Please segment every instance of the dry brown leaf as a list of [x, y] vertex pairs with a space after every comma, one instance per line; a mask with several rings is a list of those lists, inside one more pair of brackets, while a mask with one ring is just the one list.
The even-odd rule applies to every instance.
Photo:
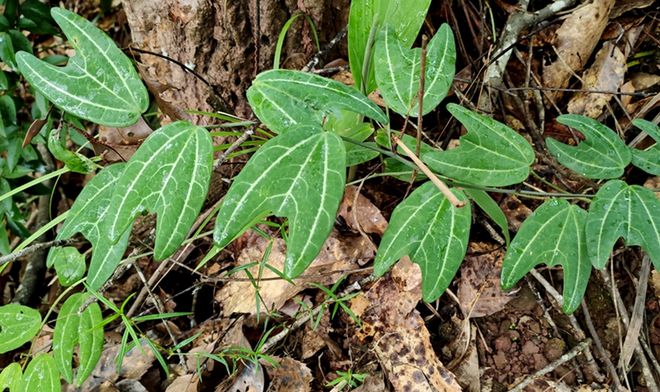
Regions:
[[270, 357], [277, 361], [278, 366], [274, 366], [269, 362], [262, 363], [270, 380], [270, 384], [268, 388], [268, 392], [285, 392], [294, 391], [307, 392], [311, 391], [311, 383], [313, 379], [311, 371], [305, 364], [291, 358], [284, 358]]
[[523, 222], [531, 215], [533, 211], [522, 203], [515, 195], [511, 195], [504, 198], [500, 203], [500, 207], [507, 218], [509, 229], [514, 232], [517, 232]]
[[109, 162], [126, 161], [130, 159], [140, 145], [153, 131], [141, 116], [136, 124], [123, 128], [99, 126], [98, 134], [100, 143], [93, 143], [94, 150], [97, 155], [103, 154], [104, 158]]
[[196, 374], [187, 374], [178, 377], [167, 387], [166, 392], [197, 392], [199, 389], [199, 379]]
[[[382, 235], [386, 230], [388, 223], [379, 210], [371, 201], [362, 195], [357, 193], [357, 187], [353, 186], [348, 186], [340, 205], [338, 215], [342, 217], [350, 228], [357, 231], [361, 230], [366, 233]], [[354, 203], [357, 194], [357, 200], [354, 206]]]
[[[624, 54], [612, 41], [607, 41], [598, 52], [595, 60], [589, 69], [585, 71], [582, 77], [582, 90], [618, 91], [623, 82], [626, 69], [626, 60]], [[589, 93], [581, 92], [574, 95], [568, 104], [568, 112], [574, 114], [581, 114], [594, 119], [600, 116], [605, 106], [611, 99], [613, 95], [609, 94]]]
[[[362, 316], [363, 324], [354, 337], [360, 342], [373, 341], [374, 351], [394, 390], [411, 392], [435, 390], [440, 391], [460, 391], [461, 387], [455, 379], [454, 375], [445, 368], [436, 355], [430, 341], [430, 335], [422, 318], [415, 308], [421, 297], [421, 273], [419, 267], [407, 258], [403, 259], [393, 267], [392, 271], [377, 281], [366, 294], [362, 294], [370, 304]], [[352, 305], [360, 301], [353, 301]]]
[[458, 381], [464, 388], [468, 392], [481, 392], [479, 361], [476, 343], [476, 338], [478, 333], [475, 325], [471, 325], [470, 341], [466, 352], [462, 354], [462, 359], [457, 366], [452, 368], [453, 371]]
[[[278, 276], [268, 268], [263, 268], [261, 277], [262, 281], [258, 282], [260, 306], [261, 312], [270, 309], [278, 309], [284, 305], [286, 301], [294, 296], [305, 288], [304, 282], [315, 282], [323, 285], [334, 284], [347, 270], [356, 269], [358, 260], [370, 260], [374, 255], [366, 239], [360, 236], [351, 236], [340, 234], [334, 229], [317, 257], [306, 270], [303, 276], [295, 280], [295, 285], [278, 278]], [[235, 280], [229, 282], [216, 294], [215, 298], [222, 306], [223, 314], [241, 313], [256, 314], [256, 293], [254, 285], [248, 278], [244, 271], [240, 271], [231, 277], [245, 279], [241, 281]], [[260, 236], [247, 232], [247, 243], [238, 258], [237, 266], [243, 265], [260, 261], [270, 245], [271, 241]], [[276, 270], [283, 271], [286, 251], [285, 242], [278, 238], [272, 241], [272, 246], [267, 263]], [[249, 269], [253, 277], [259, 276], [259, 266], [256, 265]]]
[[477, 242], [471, 242], [466, 256], [461, 266], [461, 278], [459, 282], [457, 294], [462, 311], [471, 318], [484, 317], [502, 310], [513, 297], [509, 293], [502, 291], [500, 278], [502, 262], [504, 255], [503, 249], [497, 245]]
[[652, 0], [617, 0], [610, 13], [610, 18], [613, 19], [618, 17], [624, 13], [630, 11], [634, 9], [642, 9], [651, 6], [656, 1]]
[[[609, 13], [615, 0], [594, 0], [593, 2], [579, 7], [566, 19], [556, 33], [554, 44], [558, 58], [552, 63], [543, 67], [543, 83], [546, 88], [566, 88], [570, 79], [574, 74], [582, 69], [594, 50], [606, 26]], [[552, 101], [556, 101], [561, 96], [561, 92], [551, 92], [547, 94]]]
[[386, 388], [382, 372], [376, 371], [378, 372], [371, 373], [367, 376], [362, 384], [358, 387], [352, 390], [352, 392], [381, 392], [389, 390]]
[[145, 386], [137, 380], [131, 379], [125, 379], [115, 383], [115, 387], [117, 387], [119, 391], [124, 392], [149, 392]]
[[262, 392], [265, 388], [265, 380], [263, 366], [249, 362], [245, 364], [245, 365], [236, 376], [225, 380], [216, 387], [215, 392]]

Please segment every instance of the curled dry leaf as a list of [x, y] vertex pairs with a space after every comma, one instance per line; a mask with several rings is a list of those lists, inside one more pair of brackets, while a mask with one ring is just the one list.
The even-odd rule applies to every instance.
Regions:
[[[582, 89], [587, 90], [614, 91], [618, 91], [623, 82], [626, 69], [626, 60], [623, 52], [611, 41], [607, 41], [598, 52], [595, 60], [591, 67], [585, 71], [582, 77]], [[580, 92], [573, 96], [568, 105], [568, 113], [581, 114], [595, 119], [599, 117], [606, 105], [614, 95], [608, 94], [590, 93]]]
[[98, 155], [103, 154], [104, 158], [109, 162], [128, 161], [139, 147], [143, 140], [147, 138], [153, 131], [141, 116], [136, 123], [128, 127], [122, 128], [99, 126], [98, 134], [100, 143], [93, 143], [94, 152]]
[[386, 230], [388, 223], [381, 213], [381, 211], [368, 199], [361, 194], [358, 194], [358, 188], [354, 186], [348, 186], [340, 205], [338, 215], [342, 217], [350, 228], [357, 231], [362, 231], [366, 233], [382, 235]]
[[363, 324], [355, 335], [361, 345], [368, 341], [373, 341], [375, 353], [392, 386], [394, 391], [461, 391], [461, 387], [455, 379], [454, 375], [445, 368], [436, 355], [430, 341], [430, 335], [422, 318], [415, 308], [421, 297], [421, 273], [419, 267], [405, 257], [393, 267], [392, 271], [377, 281], [368, 292], [355, 298], [351, 305], [353, 311], [362, 315]]
[[[271, 241], [248, 231], [244, 236], [248, 236], [246, 245], [241, 252], [238, 258], [237, 266], [253, 263], [259, 263], [270, 248], [270, 253], [267, 262], [270, 268], [262, 268], [261, 280], [258, 284], [259, 288], [260, 312], [269, 309], [278, 309], [284, 305], [286, 301], [294, 296], [305, 288], [304, 282], [313, 282], [323, 285], [334, 284], [346, 271], [357, 268], [359, 260], [373, 258], [374, 254], [366, 239], [360, 236], [349, 236], [340, 234], [335, 229], [326, 241], [320, 253], [300, 278], [294, 280], [295, 284], [291, 284], [280, 278], [271, 269], [283, 271], [286, 252], [285, 242], [281, 239], [277, 238]], [[242, 313], [255, 314], [257, 310], [256, 301], [257, 295], [253, 284], [243, 270], [231, 276], [242, 280], [233, 280], [229, 282], [216, 294], [215, 298], [222, 306], [223, 314]], [[256, 281], [259, 276], [259, 264], [248, 269]]]
[[500, 278], [502, 262], [504, 255], [504, 250], [500, 247], [493, 244], [473, 242], [469, 244], [468, 252], [461, 266], [461, 279], [459, 283], [457, 293], [463, 312], [471, 318], [475, 318], [487, 316], [502, 310], [513, 297], [510, 293], [504, 292], [501, 288], [501, 282]]
[[307, 392], [311, 391], [311, 383], [313, 379], [311, 371], [305, 364], [291, 358], [283, 358], [271, 357], [277, 362], [278, 366], [273, 366], [273, 364], [268, 362], [262, 363], [269, 377], [270, 383], [268, 389], [269, 392], [287, 392], [292, 391]]
[[[596, 0], [591, 3], [578, 7], [563, 23], [561, 27], [557, 30], [554, 45], [556, 49], [557, 59], [549, 65], [543, 67], [543, 83], [545, 87], [554, 88], [566, 88], [571, 77], [578, 71], [582, 69], [594, 50], [606, 25], [610, 11], [615, 1], [611, 0]], [[562, 96], [561, 92], [548, 92], [548, 96], [553, 102]]]
[[232, 377], [219, 384], [215, 389], [216, 392], [261, 392], [265, 390], [265, 380], [263, 367], [258, 363], [247, 362], [238, 372], [236, 377]]
[[199, 379], [196, 374], [187, 374], [178, 377], [168, 386], [165, 392], [197, 392], [199, 389]]

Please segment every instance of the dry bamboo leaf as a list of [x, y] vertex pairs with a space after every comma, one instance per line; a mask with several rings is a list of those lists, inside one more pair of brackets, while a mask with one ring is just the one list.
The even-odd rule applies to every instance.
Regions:
[[[557, 30], [554, 45], [558, 58], [552, 63], [543, 67], [543, 83], [546, 88], [566, 88], [570, 79], [576, 72], [581, 70], [590, 57], [598, 42], [608, 20], [608, 16], [615, 0], [594, 0], [593, 2], [577, 8], [564, 22], [561, 27]], [[547, 95], [553, 102], [562, 96], [561, 92], [552, 92]]]
[[[626, 60], [622, 51], [611, 41], [607, 41], [598, 52], [595, 60], [591, 67], [585, 71], [582, 77], [582, 89], [587, 90], [614, 91], [618, 91], [623, 82], [626, 69]], [[568, 113], [584, 115], [595, 119], [599, 117], [608, 103], [614, 95], [609, 94], [591, 93], [581, 92], [574, 95], [568, 104]]]

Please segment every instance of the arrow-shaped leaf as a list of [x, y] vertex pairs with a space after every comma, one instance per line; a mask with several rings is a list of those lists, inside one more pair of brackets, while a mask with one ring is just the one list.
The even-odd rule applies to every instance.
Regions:
[[[374, 51], [375, 77], [381, 94], [387, 105], [399, 114], [415, 117], [419, 115], [418, 103], [419, 83], [421, 71], [421, 48], [407, 49], [399, 39], [393, 29], [388, 28], [383, 31], [376, 42]], [[445, 98], [453, 81], [455, 69], [456, 54], [453, 34], [448, 24], [443, 24], [429, 43], [427, 50], [423, 110], [423, 114], [430, 112]]]
[[101, 325], [102, 319], [100, 307], [96, 302], [92, 302], [81, 312], [81, 308], [90, 295], [85, 293], [75, 293], [65, 301], [58, 315], [53, 335], [53, 353], [56, 365], [65, 380], [69, 383], [73, 382], [72, 360], [75, 346], [80, 344], [79, 357], [79, 367], [77, 377], [77, 384], [80, 385], [91, 373], [99, 359], [103, 349], [103, 329]]
[[18, 362], [13, 362], [4, 368], [0, 374], [0, 390], [4, 391], [9, 389], [9, 392], [22, 392], [24, 391], [22, 379], [22, 372], [21, 367]]
[[284, 274], [292, 278], [302, 273], [318, 254], [332, 228], [345, 185], [345, 150], [342, 140], [336, 135], [311, 126], [305, 126], [285, 132], [265, 143], [251, 158], [232, 184], [219, 211], [214, 232], [214, 239], [218, 247], [224, 247], [263, 216], [271, 214], [289, 219], [289, 229]]
[[[379, 28], [389, 27], [396, 33], [405, 48], [409, 48], [417, 37], [431, 3], [431, 0], [353, 0], [350, 7], [348, 33], [349, 61], [356, 87], [361, 90], [362, 74], [366, 55], [371, 52], [368, 47], [371, 35], [376, 36]], [[367, 92], [373, 91], [376, 87], [374, 76], [374, 67], [370, 66], [368, 79], [365, 83]], [[371, 62], [371, 56], [365, 60]]]
[[[422, 291], [424, 300], [430, 302], [438, 298], [450, 284], [464, 257], [467, 247], [471, 223], [471, 210], [469, 204], [460, 208], [453, 207], [432, 182], [427, 182], [418, 188], [394, 209], [388, 228], [382, 238], [374, 263], [374, 274], [379, 277], [389, 270], [391, 266], [403, 256], [408, 255], [413, 262], [420, 265], [422, 274]], [[462, 191], [453, 188], [452, 192], [461, 200], [467, 200]]]
[[460, 138], [460, 147], [445, 151], [422, 154], [422, 160], [432, 169], [453, 179], [483, 186], [504, 186], [518, 183], [524, 181], [529, 174], [529, 169], [535, 158], [534, 152], [531, 146], [523, 137], [507, 126], [490, 118], [454, 104], [450, 104], [446, 106], [451, 114], [461, 122], [467, 129], [468, 133]]
[[148, 94], [129, 58], [124, 54], [106, 34], [81, 16], [61, 8], [53, 8], [50, 13], [68, 38], [77, 53], [65, 67], [58, 67], [38, 59], [32, 55], [25, 52], [19, 52], [16, 56], [18, 68], [31, 85], [49, 99], [56, 106], [79, 117], [104, 125], [122, 127], [134, 124], [149, 105]]
[[377, 105], [353, 88], [331, 79], [304, 72], [288, 70], [271, 70], [259, 74], [247, 92], [247, 97], [254, 112], [260, 120], [275, 132], [282, 133], [298, 125], [315, 125], [320, 126], [323, 122], [323, 118], [337, 109], [343, 109], [366, 116], [384, 124], [388, 122], [387, 118]]
[[157, 222], [154, 254], [155, 260], [161, 260], [173, 254], [185, 239], [189, 230], [200, 211], [207, 194], [213, 164], [213, 147], [211, 138], [204, 128], [182, 121], [178, 121], [162, 127], [151, 134], [144, 142], [126, 165], [124, 172], [116, 184], [109, 208], [114, 214], [108, 221], [108, 233], [112, 241], [118, 241], [137, 216], [146, 210], [157, 214]]
[[534, 212], [521, 226], [516, 236], [511, 243], [502, 265], [502, 287], [509, 290], [526, 274], [537, 265], [543, 263], [552, 266], [560, 264], [563, 268], [564, 281], [563, 296], [563, 309], [565, 313], [572, 313], [580, 304], [587, 286], [591, 270], [591, 265], [588, 259], [584, 231], [584, 225], [587, 213], [578, 206], [569, 204], [566, 200], [552, 199], [539, 206]]
[[23, 382], [26, 391], [61, 392], [61, 386], [58, 374], [58, 371], [52, 356], [49, 354], [38, 354], [35, 358], [30, 361], [25, 371]]
[[25, 343], [32, 339], [39, 331], [41, 326], [41, 314], [36, 310], [26, 306], [15, 304], [9, 304], [0, 307], [0, 355], [20, 347]]
[[586, 138], [576, 146], [569, 146], [551, 138], [546, 139], [549, 152], [563, 165], [576, 172], [589, 178], [598, 179], [616, 178], [622, 175], [626, 166], [631, 162], [631, 152], [624, 143], [612, 130], [595, 120], [581, 115], [570, 114], [557, 117], [557, 122], [579, 130]]
[[591, 262], [596, 268], [604, 268], [611, 253], [617, 239], [623, 237], [627, 246], [641, 246], [651, 258], [656, 269], [660, 269], [660, 202], [651, 190], [635, 185], [629, 185], [619, 180], [611, 180], [599, 189], [590, 206], [586, 224], [586, 234]]
[[[113, 273], [120, 261], [127, 247], [130, 234], [130, 227], [126, 229], [119, 241], [115, 243], [108, 239], [105, 222], [117, 212], [108, 208], [116, 185], [125, 168], [125, 163], [118, 163], [105, 168], [96, 175], [83, 189], [71, 208], [68, 217], [58, 235], [57, 239], [67, 239], [80, 232], [89, 240], [93, 247], [93, 252], [87, 277], [87, 283], [93, 291], [99, 289]], [[52, 248], [50, 253], [54, 252], [56, 248]]]
[[644, 150], [632, 149], [632, 164], [653, 175], [660, 175], [660, 128], [658, 125], [646, 120], [640, 119], [635, 119], [632, 124], [641, 129], [655, 140], [655, 144], [647, 149]]

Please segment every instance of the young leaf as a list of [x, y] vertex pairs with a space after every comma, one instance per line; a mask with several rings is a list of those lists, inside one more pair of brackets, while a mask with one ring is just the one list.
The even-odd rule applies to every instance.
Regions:
[[507, 218], [500, 207], [487, 192], [477, 189], [466, 188], [464, 191], [470, 199], [474, 200], [477, 205], [499, 226], [505, 239], [508, 248], [510, 241], [510, 236]]
[[61, 386], [56, 365], [51, 354], [38, 354], [28, 365], [25, 371], [23, 382], [26, 391], [55, 392], [61, 392]]
[[56, 365], [65, 380], [69, 383], [73, 382], [72, 360], [75, 346], [79, 344], [79, 364], [76, 384], [80, 385], [91, 373], [99, 359], [103, 348], [103, 332], [101, 311], [99, 305], [95, 302], [90, 303], [84, 310], [80, 311], [85, 302], [90, 296], [85, 293], [74, 293], [64, 302], [58, 316], [53, 334], [53, 353]]
[[48, 255], [47, 263], [48, 267], [54, 266], [57, 273], [58, 280], [62, 286], [66, 287], [71, 285], [80, 279], [84, 276], [86, 266], [85, 261], [85, 257], [74, 247], [53, 247]]
[[39, 332], [41, 325], [41, 315], [37, 310], [26, 306], [15, 304], [0, 306], [0, 355], [20, 347], [25, 343], [29, 341]]
[[298, 125], [321, 125], [325, 116], [337, 109], [342, 109], [361, 114], [384, 124], [389, 121], [380, 108], [366, 97], [354, 89], [341, 83], [331, 79], [304, 72], [288, 70], [270, 70], [259, 74], [247, 92], [247, 97], [252, 109], [260, 120], [275, 132], [282, 133]]
[[182, 121], [178, 121], [162, 127], [154, 132], [146, 139], [127, 164], [121, 177], [117, 182], [109, 207], [113, 214], [107, 221], [108, 232], [111, 241], [118, 241], [137, 216], [146, 210], [157, 214], [157, 222], [154, 254], [155, 260], [161, 260], [173, 254], [185, 239], [188, 231], [199, 213], [207, 194], [213, 163], [213, 147], [211, 138], [204, 128]]
[[[405, 48], [392, 29], [386, 28], [381, 34], [375, 45], [374, 53], [375, 71], [375, 77], [382, 96], [388, 106], [401, 115], [415, 117], [419, 116], [418, 99], [421, 59], [421, 48], [409, 49]], [[451, 86], [454, 77], [456, 56], [453, 33], [447, 24], [443, 24], [429, 43], [427, 50], [423, 110], [423, 114], [430, 112], [444, 99]]]
[[636, 166], [650, 174], [655, 175], [660, 175], [660, 128], [658, 125], [646, 120], [640, 119], [635, 119], [632, 124], [641, 129], [649, 135], [655, 142], [655, 144], [649, 148], [645, 150], [632, 149], [632, 163]]
[[24, 392], [21, 367], [17, 362], [13, 362], [4, 368], [0, 374], [0, 391], [4, 391], [8, 389], [11, 392]]
[[52, 8], [51, 14], [69, 40], [77, 53], [64, 68], [58, 67], [40, 60], [26, 52], [17, 52], [16, 59], [19, 70], [33, 87], [44, 95], [56, 106], [79, 117], [107, 126], [124, 127], [134, 124], [149, 105], [148, 94], [129, 58], [124, 54], [106, 34], [81, 16], [61, 8]]
[[217, 247], [223, 247], [246, 230], [261, 217], [270, 214], [290, 219], [284, 274], [291, 279], [302, 273], [318, 254], [332, 228], [345, 185], [345, 152], [342, 140], [336, 135], [312, 126], [303, 126], [284, 133], [266, 142], [252, 157], [234, 180], [219, 211], [214, 232], [214, 239]]
[[[71, 208], [68, 217], [58, 235], [57, 239], [67, 239], [78, 233], [82, 233], [93, 246], [93, 252], [86, 282], [93, 291], [99, 289], [112, 274], [119, 263], [126, 249], [130, 235], [130, 227], [125, 231], [119, 241], [115, 243], [108, 239], [105, 222], [116, 212], [108, 208], [115, 187], [125, 168], [125, 163], [118, 163], [105, 168], [96, 175], [83, 189]], [[55, 248], [51, 248], [50, 253], [55, 252]]]
[[589, 255], [593, 266], [600, 269], [604, 268], [611, 253], [617, 238], [624, 237], [627, 246], [641, 246], [651, 258], [656, 269], [660, 269], [660, 202], [652, 191], [643, 187], [635, 185], [629, 185], [619, 180], [613, 180], [607, 182], [597, 193], [590, 206], [585, 228]]
[[[430, 0], [353, 0], [350, 7], [348, 31], [349, 63], [355, 82], [355, 86], [361, 90], [363, 66], [368, 49], [370, 35], [373, 37], [377, 36], [378, 29], [386, 27], [393, 29], [406, 49], [410, 47], [416, 38], [423, 23], [431, 2]], [[367, 94], [376, 88], [374, 76], [374, 66], [369, 68], [368, 79], [364, 81]], [[371, 57], [365, 60], [371, 62]]]
[[534, 152], [531, 146], [523, 137], [507, 126], [490, 118], [454, 104], [448, 104], [446, 109], [466, 127], [468, 133], [460, 138], [460, 147], [445, 151], [422, 154], [422, 159], [430, 168], [453, 179], [483, 186], [504, 186], [518, 183], [524, 181], [529, 173], [529, 168], [535, 158]]
[[586, 177], [596, 179], [604, 179], [620, 177], [623, 173], [625, 168], [631, 161], [631, 152], [624, 143], [612, 130], [593, 119], [581, 115], [570, 114], [557, 117], [557, 122], [579, 130], [586, 138], [576, 146], [569, 146], [551, 138], [546, 139], [549, 152], [563, 165], [576, 172]]
[[[432, 182], [427, 182], [418, 188], [396, 207], [392, 214], [388, 228], [383, 236], [374, 261], [374, 274], [381, 277], [391, 266], [403, 256], [408, 255], [413, 262], [420, 265], [422, 274], [422, 294], [425, 301], [430, 302], [438, 298], [450, 284], [462, 261], [467, 248], [471, 223], [471, 208], [469, 204], [461, 208], [453, 207]], [[461, 200], [467, 200], [462, 191], [453, 188], [452, 192]]]
[[502, 265], [502, 287], [506, 290], [510, 289], [526, 274], [537, 265], [543, 263], [552, 266], [559, 264], [563, 267], [564, 282], [563, 295], [563, 309], [565, 313], [572, 313], [580, 304], [587, 286], [591, 270], [585, 243], [584, 226], [587, 213], [578, 206], [569, 204], [566, 200], [552, 199], [542, 204], [521, 226], [516, 236], [511, 243]]
[[75, 293], [68, 298], [63, 304], [58, 315], [53, 335], [53, 353], [56, 365], [63, 378], [69, 383], [73, 382], [72, 360], [74, 348], [77, 344], [79, 339], [78, 332], [80, 321], [78, 313], [87, 296], [82, 293]]
[[79, 153], [71, 151], [64, 147], [61, 138], [59, 129], [52, 129], [48, 138], [48, 148], [54, 157], [64, 163], [71, 171], [84, 174], [91, 172], [96, 167], [90, 159]]

